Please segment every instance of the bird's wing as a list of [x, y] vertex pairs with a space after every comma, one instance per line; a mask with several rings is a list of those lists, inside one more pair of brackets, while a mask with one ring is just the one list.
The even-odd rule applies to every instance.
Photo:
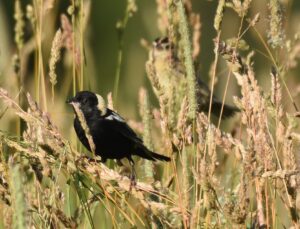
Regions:
[[197, 78], [198, 89], [197, 87], [199, 93], [203, 96], [209, 97], [210, 95], [210, 90], [206, 83], [200, 79], [199, 75]]
[[106, 122], [109, 126], [110, 129], [118, 133], [127, 138], [136, 142], [137, 143], [143, 143], [142, 139], [138, 137], [136, 133], [127, 125], [125, 121], [120, 115], [113, 111], [109, 109], [107, 109], [107, 114], [103, 117]]

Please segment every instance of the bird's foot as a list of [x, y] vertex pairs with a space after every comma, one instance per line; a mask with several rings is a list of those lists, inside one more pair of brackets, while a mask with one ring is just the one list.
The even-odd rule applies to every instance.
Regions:
[[137, 183], [136, 182], [136, 178], [135, 173], [131, 173], [130, 178], [130, 187], [129, 191], [133, 190], [132, 189], [132, 187], [135, 187]]
[[87, 159], [88, 162], [91, 163], [93, 162], [96, 163], [102, 162], [103, 164], [103, 160], [99, 160], [95, 158], [92, 158], [86, 155], [82, 155], [84, 156], [80, 156], [76, 161], [77, 164], [80, 160]]
[[123, 167], [124, 167], [124, 165], [121, 160], [117, 159], [116, 162], [118, 166]]
[[85, 159], [89, 160], [89, 157], [85, 155], [80, 156], [78, 159], [76, 159], [75, 163], [77, 164], [83, 160]]

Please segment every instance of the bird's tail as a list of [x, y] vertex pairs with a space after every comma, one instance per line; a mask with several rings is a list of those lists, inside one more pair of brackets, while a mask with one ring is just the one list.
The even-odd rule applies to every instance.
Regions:
[[[222, 115], [223, 118], [227, 118], [231, 117], [237, 112], [239, 112], [239, 109], [233, 106], [232, 106], [225, 104], [224, 105]], [[219, 117], [222, 107], [222, 102], [217, 101], [213, 101], [212, 106], [212, 112], [215, 116]]]
[[168, 157], [163, 155], [157, 154], [159, 153], [152, 152], [150, 151], [152, 158], [154, 158], [158, 160], [166, 161], [170, 161], [171, 160], [170, 157]]
[[158, 160], [165, 161], [169, 161], [171, 160], [170, 157], [165, 156], [151, 151], [149, 150], [144, 146], [137, 148], [136, 155], [137, 155], [146, 159], [154, 161]]

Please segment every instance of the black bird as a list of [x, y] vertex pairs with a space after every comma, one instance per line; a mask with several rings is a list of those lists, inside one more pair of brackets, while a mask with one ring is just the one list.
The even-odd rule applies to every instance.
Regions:
[[[188, 89], [187, 85], [186, 72], [184, 65], [178, 56], [178, 51], [175, 46], [168, 37], [164, 37], [158, 38], [153, 42], [152, 48], [149, 53], [149, 58], [146, 64], [151, 67], [154, 71], [163, 92], [167, 97], [173, 100], [175, 99], [175, 104], [180, 108], [181, 103], [182, 99], [182, 95], [186, 94]], [[196, 84], [196, 93], [198, 108], [198, 112], [208, 112], [209, 110], [210, 96], [211, 92], [208, 86], [197, 75]], [[212, 107], [211, 112], [217, 117], [219, 117], [221, 110], [222, 106], [222, 102], [218, 100], [214, 95], [212, 98]], [[233, 116], [239, 109], [233, 106], [228, 105], [224, 103], [223, 110], [223, 118], [227, 118]], [[161, 92], [154, 92], [160, 97]], [[173, 92], [175, 88], [176, 93]], [[180, 102], [176, 102], [177, 99]]]
[[[105, 101], [100, 95], [87, 91], [77, 92], [76, 96], [65, 101], [73, 106], [78, 105], [83, 114], [93, 140], [95, 147], [95, 153], [101, 157], [101, 162], [105, 163], [107, 159], [115, 159], [119, 160], [123, 158], [127, 158], [132, 166], [132, 179], [134, 179], [135, 173], [133, 165], [135, 165], [131, 155], [136, 155], [146, 159], [154, 161], [159, 160], [166, 161], [170, 161], [169, 157], [158, 154], [149, 150], [143, 143], [142, 139], [138, 137], [136, 133], [129, 127], [121, 116], [112, 110], [106, 107]], [[75, 111], [76, 116], [74, 120], [74, 128], [79, 139], [84, 146], [90, 151], [92, 151], [87, 138], [85, 132]]]

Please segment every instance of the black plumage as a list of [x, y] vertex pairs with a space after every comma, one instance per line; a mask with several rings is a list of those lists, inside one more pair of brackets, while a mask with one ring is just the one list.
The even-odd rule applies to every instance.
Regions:
[[[155, 161], [157, 160], [170, 161], [170, 158], [151, 151], [144, 145], [142, 140], [137, 135], [126, 123], [124, 119], [118, 114], [112, 110], [107, 108], [104, 100], [100, 95], [87, 91], [81, 91], [76, 94], [76, 96], [66, 101], [73, 106], [77, 104], [82, 112], [95, 145], [95, 153], [101, 157], [102, 162], [106, 162], [107, 159], [118, 159], [127, 158], [133, 165], [132, 155], [136, 155], [149, 160]], [[91, 149], [84, 130], [75, 111], [76, 116], [74, 120], [74, 128], [79, 139], [84, 146], [91, 152]]]

